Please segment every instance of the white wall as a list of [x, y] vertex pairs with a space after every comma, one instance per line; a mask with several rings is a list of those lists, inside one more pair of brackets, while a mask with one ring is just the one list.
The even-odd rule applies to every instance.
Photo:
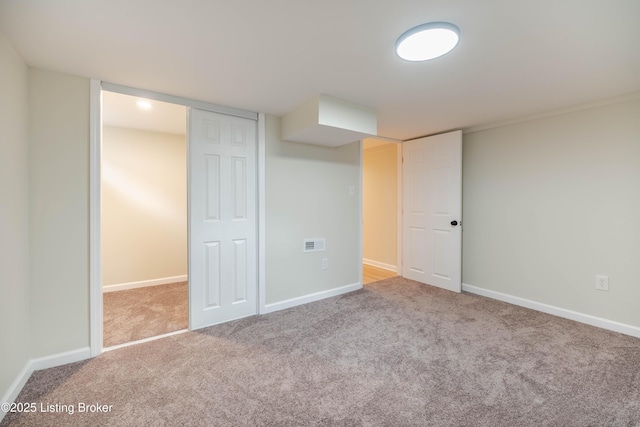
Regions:
[[[319, 292], [359, 283], [361, 261], [359, 251], [359, 195], [360, 151], [358, 142], [334, 148], [282, 141], [280, 134], [280, 118], [267, 115], [266, 123], [266, 305]], [[327, 252], [302, 253], [303, 238], [326, 237]], [[321, 270], [321, 258], [329, 258], [329, 270]], [[354, 186], [355, 195], [349, 196], [349, 186]]]
[[[626, 102], [465, 134], [463, 146], [463, 281], [467, 284], [639, 327], [640, 321], [640, 98]], [[595, 290], [595, 274], [609, 275], [610, 292]]]
[[0, 205], [0, 402], [29, 360], [30, 332], [29, 303], [29, 266], [28, 193], [29, 189], [28, 160], [28, 67], [1, 33], [0, 36], [0, 107], [0, 196], [1, 200]]
[[29, 208], [31, 305], [30, 312], [32, 334], [31, 341], [31, 357], [36, 358], [87, 347], [89, 343], [89, 280], [88, 275], [89, 215], [88, 211], [89, 201], [89, 79], [31, 68], [30, 72], [29, 99], [29, 169], [30, 204]]
[[398, 159], [397, 148], [398, 144], [392, 143], [377, 145], [367, 149], [366, 139], [363, 154], [363, 259], [395, 268], [397, 263], [397, 250], [398, 172], [397, 163]]
[[187, 275], [187, 217], [186, 140], [185, 136], [164, 133], [104, 126], [102, 142], [102, 260], [103, 286], [182, 276]]

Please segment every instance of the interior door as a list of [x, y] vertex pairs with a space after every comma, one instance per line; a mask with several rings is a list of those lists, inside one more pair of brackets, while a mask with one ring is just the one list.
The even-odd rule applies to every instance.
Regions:
[[403, 142], [403, 277], [457, 292], [461, 292], [461, 258], [462, 236], [461, 210], [462, 184], [461, 180], [462, 150], [462, 131], [455, 131], [444, 134]]
[[256, 135], [256, 121], [205, 111], [192, 108], [189, 112], [189, 228], [189, 328], [196, 329], [251, 315], [257, 314], [257, 266]]

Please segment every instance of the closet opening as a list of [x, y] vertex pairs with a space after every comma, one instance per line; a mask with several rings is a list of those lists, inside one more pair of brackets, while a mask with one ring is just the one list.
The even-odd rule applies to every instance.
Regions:
[[189, 318], [188, 290], [187, 219], [187, 150], [186, 130], [187, 123], [185, 106], [102, 90], [102, 110], [100, 171], [101, 285], [103, 296], [103, 348], [107, 350], [187, 329]]

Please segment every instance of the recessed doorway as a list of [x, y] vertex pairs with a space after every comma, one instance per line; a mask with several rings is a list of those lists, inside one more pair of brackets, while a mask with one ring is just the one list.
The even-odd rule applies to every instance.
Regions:
[[401, 203], [401, 150], [400, 144], [372, 138], [368, 138], [363, 141], [363, 247], [363, 285], [398, 275], [398, 267], [401, 257], [399, 241], [399, 222], [401, 218], [399, 207]]

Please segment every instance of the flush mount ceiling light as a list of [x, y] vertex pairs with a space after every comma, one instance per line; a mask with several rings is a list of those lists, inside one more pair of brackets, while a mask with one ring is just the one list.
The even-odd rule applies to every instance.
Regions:
[[138, 100], [137, 103], [138, 107], [142, 109], [151, 109], [152, 106], [150, 102], [146, 100], [140, 99], [142, 100]]
[[458, 44], [459, 38], [459, 28], [451, 23], [443, 22], [431, 22], [414, 27], [402, 34], [398, 39], [396, 43], [396, 52], [399, 57], [408, 61], [425, 61], [439, 57], [449, 52]]

